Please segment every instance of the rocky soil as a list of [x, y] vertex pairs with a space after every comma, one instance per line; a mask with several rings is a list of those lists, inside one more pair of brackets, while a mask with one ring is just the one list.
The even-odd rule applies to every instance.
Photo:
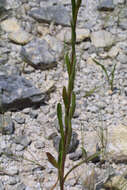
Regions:
[[[64, 54], [71, 51], [70, 47], [71, 35], [70, 21], [71, 15], [71, 0], [0, 0], [0, 114], [0, 190], [50, 190], [51, 186], [57, 181], [57, 170], [47, 161], [46, 152], [51, 152], [57, 159], [57, 153], [59, 141], [59, 128], [56, 115], [56, 107], [58, 102], [62, 102], [61, 94], [63, 85], [67, 85], [67, 74], [64, 59]], [[75, 85], [75, 89], [77, 100], [76, 111], [73, 120], [73, 134], [71, 144], [69, 148], [65, 172], [66, 171], [83, 159], [82, 146], [86, 149], [87, 155], [91, 155], [99, 150], [103, 150], [102, 154], [97, 158], [88, 163], [83, 165], [76, 169], [69, 175], [65, 185], [65, 190], [104, 190], [118, 187], [123, 190], [127, 190], [127, 115], [127, 0], [82, 0], [82, 5], [79, 13], [77, 27], [77, 42], [76, 46], [77, 56], [77, 71]], [[116, 69], [114, 73], [114, 89], [112, 90], [104, 72], [100, 66], [95, 64], [93, 58], [105, 66], [110, 77], [114, 66], [116, 63]]]

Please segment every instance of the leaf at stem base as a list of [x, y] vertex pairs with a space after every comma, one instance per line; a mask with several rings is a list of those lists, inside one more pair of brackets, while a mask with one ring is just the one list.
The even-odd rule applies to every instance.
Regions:
[[53, 157], [55, 156], [51, 156], [53, 155], [48, 152], [46, 152], [47, 158], [48, 156], [48, 161], [56, 168], [58, 168], [58, 164], [55, 158]]

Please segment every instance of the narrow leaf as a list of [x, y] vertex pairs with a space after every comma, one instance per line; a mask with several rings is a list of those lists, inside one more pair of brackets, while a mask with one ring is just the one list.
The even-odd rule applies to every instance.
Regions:
[[82, 97], [88, 97], [92, 95], [99, 87], [95, 87], [93, 88], [89, 91], [86, 91], [84, 96]]
[[59, 148], [59, 152], [58, 156], [59, 154], [58, 159], [58, 166], [60, 170], [62, 166], [62, 161], [64, 149], [64, 145], [62, 139], [60, 139]]
[[66, 113], [65, 114], [65, 128], [68, 127], [68, 117]]
[[79, 9], [81, 4], [82, 0], [77, 0], [77, 6], [76, 4], [77, 8], [78, 9]]
[[66, 87], [64, 85], [62, 95], [65, 107], [66, 109], [68, 106], [68, 97], [66, 89]]
[[75, 0], [71, 0], [72, 8], [72, 16], [74, 19], [75, 11], [75, 7], [76, 5]]
[[77, 0], [75, 13], [74, 18], [74, 20], [75, 24], [76, 24], [78, 12], [81, 4], [82, 0]]
[[68, 52], [65, 56], [65, 61], [67, 68], [68, 75], [70, 76], [71, 71], [70, 66], [70, 62], [68, 54]]
[[111, 73], [112, 79], [113, 80], [114, 79], [114, 75], [116, 68], [116, 64], [115, 64]]
[[68, 130], [67, 138], [66, 151], [67, 154], [69, 147], [71, 140], [72, 136], [72, 132], [71, 119], [69, 119], [69, 123]]
[[71, 38], [72, 48], [75, 48], [76, 39], [76, 35], [74, 22], [73, 20], [71, 23], [72, 32], [71, 33]]
[[76, 105], [76, 96], [74, 92], [72, 94], [72, 118], [73, 116], [75, 111]]
[[74, 57], [74, 61], [72, 67], [71, 75], [69, 79], [69, 91], [72, 91], [74, 87], [75, 73], [75, 69], [76, 59]]
[[55, 158], [48, 152], [46, 152], [47, 158], [48, 156], [48, 161], [56, 168], [58, 168], [58, 164]]
[[72, 94], [72, 101], [70, 110], [69, 114], [69, 118], [72, 119], [73, 116], [75, 111], [76, 105], [76, 97], [74, 91]]
[[101, 153], [101, 151], [99, 151], [93, 154], [87, 158], [87, 162], [94, 160], [94, 159], [99, 157]]
[[93, 60], [94, 62], [101, 67], [103, 71], [104, 71], [107, 78], [108, 82], [110, 82], [109, 76], [105, 67], [103, 67], [105, 66], [99, 63], [99, 62], [94, 59]]
[[83, 156], [87, 161], [87, 154], [86, 150], [82, 147], [81, 147]]
[[64, 141], [64, 128], [62, 118], [62, 108], [60, 103], [58, 103], [57, 106], [57, 115], [60, 129], [60, 133], [63, 141]]
[[74, 82], [72, 79], [72, 74], [69, 80], [69, 91], [72, 91], [73, 89], [74, 84], [73, 86]]
[[113, 92], [113, 88], [114, 76], [116, 75], [114, 75], [116, 68], [116, 64], [115, 64], [111, 73], [111, 80], [110, 81], [111, 89]]

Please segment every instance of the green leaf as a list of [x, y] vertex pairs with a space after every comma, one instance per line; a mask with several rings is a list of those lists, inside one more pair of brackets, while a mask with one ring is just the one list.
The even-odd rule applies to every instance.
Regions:
[[63, 152], [63, 143], [62, 139], [60, 139], [59, 146], [59, 154], [62, 150]]
[[60, 139], [59, 148], [58, 161], [58, 165], [60, 170], [62, 166], [62, 161], [64, 149], [64, 143], [63, 145], [64, 141], [63, 143], [62, 139]]
[[116, 68], [116, 64], [115, 64], [111, 73], [112, 79], [113, 81], [114, 79], [114, 75]]
[[100, 151], [98, 152], [97, 152], [93, 154], [87, 158], [87, 162], [91, 161], [98, 157], [101, 153], [101, 151]]
[[87, 154], [86, 150], [82, 147], [81, 147], [83, 156], [87, 161]]
[[61, 137], [62, 137], [62, 141], [64, 141], [64, 128], [62, 118], [62, 108], [60, 103], [58, 103], [57, 106], [57, 115], [59, 124]]
[[107, 78], [108, 82], [110, 82], [109, 76], [105, 67], [103, 67], [105, 66], [99, 63], [99, 62], [94, 59], [93, 60], [94, 62], [101, 67], [105, 74]]
[[65, 107], [66, 109], [68, 106], [68, 97], [66, 89], [66, 87], [64, 85], [62, 95]]
[[58, 164], [55, 158], [48, 152], [46, 152], [47, 158], [48, 156], [48, 161], [56, 168], [58, 168]]
[[67, 136], [67, 140], [66, 149], [66, 154], [69, 147], [71, 141], [72, 133], [71, 119], [69, 119], [69, 123]]
[[74, 18], [76, 6], [76, 4], [75, 0], [71, 0], [72, 8], [72, 17]]
[[65, 114], [65, 121], [64, 119], [65, 123], [65, 127], [68, 127], [68, 117], [66, 113]]
[[76, 59], [74, 57], [74, 61], [72, 67], [71, 75], [69, 79], [69, 91], [72, 91], [74, 87], [75, 73], [75, 69]]
[[92, 95], [99, 87], [95, 87], [93, 88], [89, 91], [86, 91], [84, 96], [82, 97], [88, 97]]
[[72, 47], [75, 48], [76, 36], [75, 28], [74, 21], [71, 21], [71, 29], [72, 27], [71, 39]]
[[82, 0], [77, 0], [75, 13], [74, 18], [74, 20], [75, 24], [76, 24], [78, 12], [81, 4]]
[[77, 6], [76, 4], [77, 8], [78, 9], [79, 9], [81, 5], [82, 0], [77, 0]]
[[72, 118], [75, 111], [76, 103], [76, 96], [74, 92], [72, 92]]
[[76, 97], [74, 91], [72, 94], [72, 104], [70, 109], [69, 118], [71, 119], [73, 116], [75, 111], [76, 105]]
[[111, 89], [113, 92], [113, 88], [114, 76], [116, 75], [114, 75], [116, 68], [116, 64], [115, 64], [111, 73], [111, 80], [110, 81]]
[[65, 61], [67, 68], [68, 75], [70, 76], [71, 71], [70, 66], [70, 62], [68, 54], [68, 52], [65, 56]]
[[69, 80], [69, 91], [72, 91], [73, 90], [74, 82], [72, 79], [72, 74]]

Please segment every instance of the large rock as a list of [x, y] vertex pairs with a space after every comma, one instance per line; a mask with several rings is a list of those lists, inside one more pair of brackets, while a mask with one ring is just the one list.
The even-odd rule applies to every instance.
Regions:
[[4, 31], [9, 32], [18, 32], [16, 31], [20, 30], [20, 25], [16, 19], [14, 18], [9, 18], [11, 19], [7, 19], [1, 22], [1, 27]]
[[[4, 66], [5, 62], [6, 64], [9, 58], [9, 54], [11, 50], [10, 46], [9, 48], [9, 42], [8, 44], [5, 40], [5, 42], [2, 40], [0, 40], [0, 67], [1, 67], [2, 63]], [[0, 68], [0, 72], [1, 72], [1, 68]]]
[[48, 44], [53, 51], [55, 52], [55, 56], [58, 61], [60, 58], [63, 58], [64, 54], [63, 55], [64, 51], [64, 43], [59, 40], [56, 38], [50, 35], [46, 35], [44, 38], [48, 43]]
[[121, 51], [117, 57], [117, 59], [120, 63], [124, 64], [127, 64], [127, 55], [126, 55], [123, 53]]
[[116, 47], [118, 46], [113, 46], [108, 53], [108, 55], [110, 58], [114, 58], [119, 54], [120, 48]]
[[19, 135], [21, 136], [16, 136], [14, 140], [14, 141], [16, 144], [20, 144], [21, 145], [25, 148], [29, 145], [30, 145], [31, 141], [28, 137], [24, 135]]
[[0, 188], [1, 190], [5, 190], [3, 182], [0, 180]]
[[20, 75], [21, 73], [18, 67], [15, 66], [15, 67], [11, 65], [0, 65], [0, 76], [3, 75]]
[[18, 44], [25, 45], [26, 44], [32, 40], [32, 36], [28, 33], [25, 31], [21, 29], [16, 32], [13, 32], [8, 35], [9, 39], [13, 42]]
[[35, 39], [33, 40], [28, 44], [23, 47], [22, 46], [21, 55], [26, 62], [32, 66], [37, 69], [46, 70], [44, 69], [49, 69], [55, 66], [56, 66], [56, 62], [58, 57], [61, 56], [61, 48], [59, 43], [56, 44], [54, 40], [52, 42], [50, 36], [49, 38], [43, 39]]
[[35, 19], [39, 22], [43, 22], [50, 23], [53, 21], [57, 24], [63, 25], [65, 26], [69, 26], [70, 24], [70, 17], [69, 13], [64, 6], [60, 5], [55, 5], [57, 6], [49, 6], [37, 9], [34, 9], [29, 12], [29, 15]]
[[9, 12], [6, 8], [6, 4], [7, 4], [6, 0], [0, 0], [0, 21], [4, 19], [8, 16], [10, 15], [10, 10]]
[[107, 154], [109, 157], [110, 158], [116, 162], [127, 162], [127, 126], [121, 125], [117, 126], [111, 126], [108, 130], [107, 143], [106, 150]]
[[127, 18], [123, 18], [121, 19], [120, 20], [119, 25], [121, 29], [126, 30], [127, 30]]
[[115, 5], [120, 4], [125, 4], [126, 2], [126, 0], [114, 0], [114, 3]]
[[0, 8], [3, 7], [5, 7], [6, 0], [0, 0]]
[[0, 7], [4, 7], [6, 2], [6, 0], [0, 0]]
[[15, 130], [14, 123], [11, 118], [10, 114], [6, 114], [2, 115], [0, 113], [0, 133], [2, 133], [2, 135], [9, 135], [13, 134]]
[[110, 11], [114, 9], [114, 7], [113, 0], [102, 0], [99, 2], [98, 9], [98, 10], [103, 11]]
[[9, 37], [10, 40], [18, 44], [24, 45], [28, 43], [32, 38], [32, 36], [21, 28], [19, 23], [18, 22], [15, 18], [11, 18], [7, 19], [1, 22], [1, 28], [5, 31], [9, 33], [8, 37]]
[[4, 64], [8, 61], [8, 57], [7, 54], [1, 53], [0, 51], [0, 63], [1, 65]]
[[103, 185], [104, 189], [104, 190], [108, 190], [106, 189], [110, 190], [114, 189], [115, 190], [126, 190], [127, 188], [127, 180], [124, 176], [120, 175], [122, 176], [118, 175], [116, 176], [114, 176], [107, 180], [107, 182]]
[[29, 81], [21, 76], [15, 74], [13, 75], [7, 75], [3, 73], [1, 73], [0, 76], [0, 111], [3, 112], [7, 110], [16, 110], [20, 109], [34, 105], [39, 105], [44, 101], [46, 97], [46, 93], [41, 93], [39, 89], [35, 88]]
[[0, 0], [0, 17], [5, 10], [6, 0]]
[[[58, 33], [56, 37], [60, 40], [65, 42], [70, 43], [71, 41], [71, 28], [67, 27], [66, 28], [62, 28], [62, 30]], [[76, 40], [77, 42], [81, 42], [86, 39], [90, 38], [90, 33], [89, 29], [81, 28], [77, 28], [76, 31], [76, 36], [77, 34]]]
[[123, 30], [127, 30], [127, 7], [126, 7], [122, 9], [121, 10], [119, 14], [119, 27], [123, 29]]
[[21, 10], [22, 2], [23, 1], [15, 0], [6, 0], [6, 9], [9, 10], [10, 8], [10, 10], [19, 8], [19, 6]]
[[112, 34], [110, 32], [103, 30], [99, 30], [101, 31], [92, 32], [91, 36], [91, 40], [95, 47], [99, 48], [100, 47], [105, 48], [103, 47], [108, 47], [112, 46], [114, 42], [114, 38]]
[[[98, 134], [94, 131], [89, 132], [85, 131], [84, 135], [83, 133], [84, 137], [83, 141], [84, 143], [84, 147], [82, 147], [86, 150], [87, 154], [88, 157], [94, 154], [98, 151], [97, 148], [99, 144], [99, 139]], [[91, 158], [91, 161], [96, 163], [97, 162], [100, 160], [100, 156], [95, 156], [95, 158], [94, 156], [92, 160]]]

